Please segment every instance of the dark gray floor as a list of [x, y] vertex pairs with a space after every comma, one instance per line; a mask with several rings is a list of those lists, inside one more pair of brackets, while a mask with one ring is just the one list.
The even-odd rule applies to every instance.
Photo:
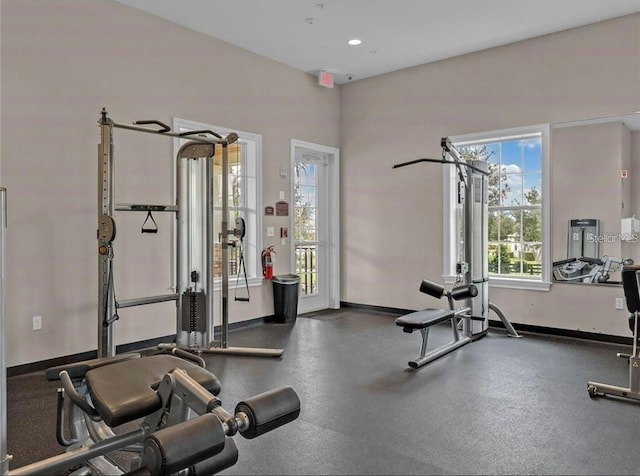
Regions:
[[[640, 404], [610, 399], [590, 399], [585, 389], [588, 379], [625, 386], [629, 383], [627, 361], [615, 358], [616, 351], [629, 351], [626, 347], [528, 334], [522, 339], [510, 339], [498, 330], [416, 371], [407, 369], [407, 362], [418, 355], [420, 334], [404, 334], [389, 315], [344, 309], [333, 313], [319, 313], [316, 318], [299, 317], [295, 325], [271, 324], [231, 333], [230, 346], [285, 347], [283, 359], [272, 359], [214, 355], [206, 356], [208, 367], [222, 380], [223, 388], [220, 397], [230, 411], [239, 400], [274, 387], [290, 385], [298, 392], [303, 406], [299, 420], [255, 440], [236, 439], [240, 453], [239, 462], [224, 474], [640, 474]], [[40, 385], [33, 384], [33, 375], [9, 378], [9, 450], [15, 455], [15, 467], [47, 455], [56, 448], [52, 423], [55, 410], [55, 386], [38, 379]], [[451, 331], [447, 326], [433, 327], [430, 338], [434, 346], [449, 340]]]

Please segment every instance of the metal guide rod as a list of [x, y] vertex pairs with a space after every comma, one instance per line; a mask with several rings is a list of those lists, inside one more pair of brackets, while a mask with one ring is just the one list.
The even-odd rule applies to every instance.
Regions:
[[226, 348], [228, 345], [228, 215], [229, 211], [228, 202], [228, 147], [223, 144], [222, 157], [222, 219], [221, 224], [222, 274], [222, 287], [221, 291], [222, 309], [221, 347]]
[[132, 307], [149, 304], [156, 303], [171, 301], [177, 301], [180, 296], [176, 293], [170, 294], [146, 297], [136, 298], [125, 300], [121, 300], [116, 302], [116, 307], [120, 309], [125, 308]]
[[7, 413], [6, 382], [5, 337], [6, 333], [5, 320], [5, 242], [6, 220], [6, 188], [0, 188], [0, 475], [8, 474], [10, 457], [7, 454]]
[[[215, 318], [215, 308], [214, 271], [214, 249], [213, 245], [215, 237], [214, 222], [214, 172], [215, 150], [213, 156], [206, 159], [205, 169], [206, 187], [206, 222], [205, 239], [206, 243], [205, 247], [205, 261], [206, 271], [205, 271], [207, 291], [206, 330], [204, 341], [208, 346], [214, 340]], [[223, 146], [225, 151], [227, 146]]]

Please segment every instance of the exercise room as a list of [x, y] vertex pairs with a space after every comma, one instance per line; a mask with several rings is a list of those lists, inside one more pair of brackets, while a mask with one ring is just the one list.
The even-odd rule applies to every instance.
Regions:
[[475, 474], [616, 475], [640, 473], [640, 363], [640, 0], [401, 0], [0, 0], [0, 475], [408, 475]]

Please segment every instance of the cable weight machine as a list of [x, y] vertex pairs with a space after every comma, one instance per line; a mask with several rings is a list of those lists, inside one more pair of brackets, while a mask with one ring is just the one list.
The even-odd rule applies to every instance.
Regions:
[[[422, 158], [394, 165], [393, 169], [401, 168], [426, 162], [455, 166], [457, 174], [455, 251], [456, 259], [456, 282], [451, 290], [445, 292], [444, 286], [424, 279], [419, 291], [439, 299], [444, 296], [448, 298], [449, 309], [428, 309], [411, 313], [396, 319], [396, 324], [402, 327], [404, 332], [411, 333], [418, 329], [423, 336], [419, 358], [409, 362], [409, 366], [416, 369], [458, 348], [487, 334], [489, 325], [488, 316], [490, 309], [496, 313], [511, 337], [521, 337], [498, 306], [489, 302], [488, 243], [488, 166], [485, 161], [475, 160], [467, 162], [448, 138], [441, 138], [442, 159]], [[453, 340], [449, 343], [427, 352], [429, 327], [449, 320], [453, 331]], [[458, 300], [464, 300], [465, 306], [455, 309], [453, 303]]]
[[[98, 357], [115, 356], [114, 324], [119, 318], [117, 309], [170, 301], [176, 301], [176, 342], [172, 344], [160, 344], [159, 348], [168, 349], [176, 347], [198, 353], [217, 353], [269, 357], [280, 357], [284, 351], [280, 349], [228, 347], [229, 319], [229, 295], [228, 250], [235, 244], [228, 239], [230, 235], [237, 237], [244, 236], [244, 221], [237, 221], [235, 227], [229, 230], [228, 178], [229, 146], [238, 140], [238, 135], [233, 132], [224, 137], [214, 131], [200, 130], [180, 133], [171, 131], [170, 127], [157, 120], [136, 121], [131, 125], [114, 122], [103, 107], [99, 121], [101, 141], [98, 147], [99, 164], [98, 211], [98, 266], [99, 270], [98, 311]], [[113, 278], [114, 264], [113, 244], [116, 234], [114, 211], [147, 211], [147, 218], [151, 212], [168, 212], [176, 214], [176, 293], [116, 301]], [[190, 140], [181, 146], [176, 157], [176, 203], [169, 205], [139, 204], [114, 204], [114, 161], [113, 144], [114, 128]], [[220, 284], [220, 342], [214, 342], [215, 315], [214, 236], [214, 161], [218, 147], [222, 152], [221, 220], [219, 236], [221, 257]]]

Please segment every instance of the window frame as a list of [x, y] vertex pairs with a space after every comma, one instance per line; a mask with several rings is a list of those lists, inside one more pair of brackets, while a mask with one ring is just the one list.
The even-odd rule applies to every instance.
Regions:
[[[540, 279], [499, 276], [489, 276], [489, 286], [495, 287], [542, 291], [549, 291], [551, 284], [552, 263], [551, 258], [550, 170], [550, 153], [551, 129], [549, 124], [534, 125], [453, 136], [448, 137], [453, 144], [462, 145], [491, 140], [502, 141], [518, 138], [525, 135], [540, 134], [541, 142], [542, 162], [541, 166], [542, 182], [541, 186], [542, 242], [542, 273]], [[443, 270], [442, 279], [448, 283], [454, 283], [456, 279], [455, 268], [456, 261], [454, 236], [456, 236], [455, 224], [456, 176], [455, 167], [443, 166]]]
[[[255, 187], [249, 190], [243, 188], [243, 196], [246, 201], [245, 206], [240, 208], [246, 209], [245, 216], [247, 223], [247, 233], [245, 237], [245, 265], [247, 269], [249, 287], [261, 286], [264, 280], [260, 258], [260, 254], [263, 246], [262, 227], [263, 220], [261, 211], [262, 207], [262, 135], [253, 133], [176, 117], [173, 121], [173, 130], [180, 132], [190, 130], [212, 130], [224, 137], [231, 132], [238, 134], [238, 142], [245, 145], [246, 164], [247, 172], [255, 183]], [[173, 146], [174, 150], [173, 157], [174, 162], [178, 151], [181, 146], [181, 141], [188, 140], [175, 138]], [[221, 287], [221, 278], [217, 276], [214, 280], [214, 290], [219, 291]], [[235, 275], [229, 275], [229, 288], [235, 286]], [[175, 196], [176, 184], [175, 167], [173, 167], [174, 172], [173, 179], [173, 188]], [[250, 220], [246, 215], [250, 213], [253, 215]], [[250, 152], [254, 152], [254, 157], [249, 157]], [[242, 287], [245, 283], [241, 283], [237, 286]], [[174, 240], [177, 238], [174, 231]], [[245, 279], [241, 275], [241, 280]]]

